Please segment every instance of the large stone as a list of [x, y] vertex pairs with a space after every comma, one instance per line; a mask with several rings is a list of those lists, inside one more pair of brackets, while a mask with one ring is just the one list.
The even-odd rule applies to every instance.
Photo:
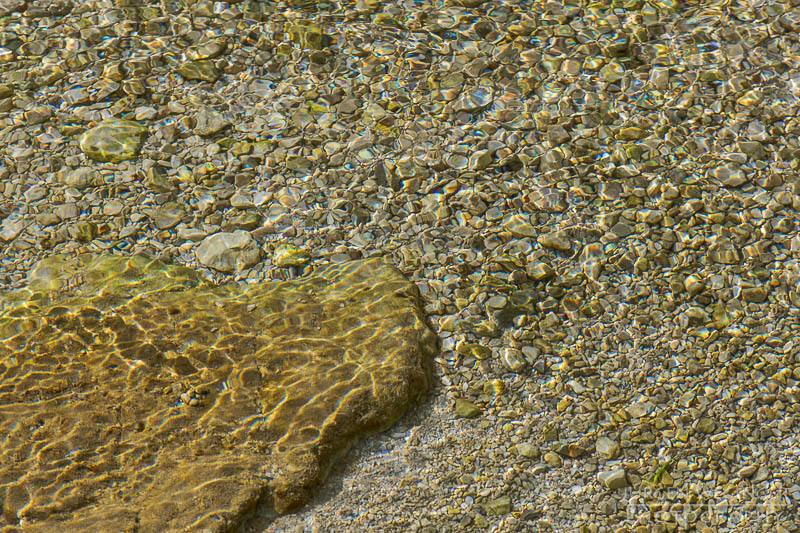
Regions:
[[81, 137], [79, 145], [81, 150], [90, 158], [102, 162], [118, 162], [137, 158], [148, 130], [137, 122], [121, 119], [110, 119], [101, 122], [96, 126], [86, 131]]
[[231, 272], [253, 266], [260, 258], [260, 250], [256, 242], [249, 233], [243, 230], [237, 230], [233, 232], [221, 232], [208, 236], [201, 242], [196, 251], [196, 256], [199, 262], [205, 266], [224, 272]]
[[213, 285], [191, 270], [139, 257], [84, 255], [50, 257], [35, 265], [26, 288], [0, 295], [0, 524], [23, 523], [25, 532], [140, 531], [232, 531], [258, 500], [271, 501], [280, 513], [302, 506], [323, 479], [333, 459], [361, 435], [387, 427], [429, 389], [428, 365], [437, 341], [423, 320], [417, 288], [381, 258], [329, 266], [289, 282]]

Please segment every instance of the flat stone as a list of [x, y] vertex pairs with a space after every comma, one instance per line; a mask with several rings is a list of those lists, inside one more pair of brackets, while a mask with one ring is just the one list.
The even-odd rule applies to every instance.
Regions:
[[304, 172], [310, 170], [312, 166], [312, 162], [308, 158], [301, 156], [290, 156], [286, 162], [286, 167], [291, 170], [296, 171]]
[[617, 239], [624, 238], [632, 234], [634, 230], [631, 225], [624, 222], [618, 222], [609, 229], [610, 233], [614, 235]]
[[203, 108], [198, 114], [196, 118], [196, 124], [193, 132], [203, 136], [212, 135], [221, 131], [231, 124], [230, 120], [224, 117], [221, 113]]
[[528, 364], [521, 351], [517, 349], [509, 347], [505, 347], [500, 350], [500, 359], [504, 366], [511, 372], [517, 373], [523, 370]]
[[158, 111], [156, 108], [148, 106], [139, 106], [134, 111], [134, 118], [137, 120], [152, 120], [158, 118]]
[[481, 413], [481, 409], [473, 403], [467, 400], [463, 399], [456, 399], [455, 409], [456, 413], [459, 417], [466, 418], [473, 418], [479, 416]]
[[157, 192], [168, 192], [174, 189], [171, 183], [167, 178], [163, 170], [158, 166], [149, 167], [145, 172], [145, 184], [151, 189]]
[[611, 490], [615, 490], [626, 487], [628, 483], [626, 476], [625, 470], [621, 468], [608, 471], [602, 472], [597, 475], [598, 480]]
[[758, 465], [750, 465], [743, 467], [737, 471], [737, 476], [743, 479], [748, 479], [752, 477], [756, 473], [758, 469]]
[[187, 240], [194, 242], [200, 242], [208, 235], [207, 232], [197, 228], [193, 228], [180, 225], [178, 227], [178, 237], [182, 239]]
[[509, 496], [503, 496], [498, 498], [490, 500], [483, 505], [484, 510], [489, 514], [497, 516], [501, 516], [510, 513], [511, 509], [511, 500]]
[[391, 424], [429, 389], [426, 361], [433, 357], [437, 339], [424, 323], [417, 288], [380, 257], [328, 267], [289, 282], [213, 285], [192, 270], [140, 257], [83, 254], [76, 256], [54, 255], [38, 263], [29, 275], [27, 288], [0, 294], [0, 440], [0, 479], [4, 479], [4, 517], [32, 532], [139, 531], [228, 531], [235, 528], [258, 499], [271, 500], [279, 513], [302, 506], [322, 482], [335, 456], [360, 436]]
[[60, 222], [61, 218], [57, 214], [50, 212], [44, 212], [36, 215], [36, 220], [41, 226], [46, 227], [54, 225]]
[[0, 241], [9, 242], [13, 240], [22, 232], [25, 227], [25, 220], [17, 217], [9, 217], [4, 219], [0, 225]]
[[226, 231], [241, 230], [252, 231], [258, 228], [262, 218], [257, 211], [249, 210], [240, 213], [234, 216], [227, 222], [223, 223], [222, 228]]
[[227, 49], [227, 41], [223, 38], [217, 38], [187, 49], [186, 54], [188, 59], [193, 60], [213, 59], [221, 55]]
[[80, 148], [89, 158], [103, 162], [118, 162], [137, 158], [148, 130], [143, 126], [133, 121], [121, 119], [111, 119], [102, 122], [85, 132], [80, 139]]
[[287, 26], [287, 31], [290, 38], [294, 43], [306, 49], [317, 50], [321, 50], [329, 46], [331, 42], [331, 38], [323, 30], [324, 26], [304, 20], [292, 25]]
[[748, 181], [745, 174], [737, 164], [733, 163], [727, 163], [708, 170], [707, 175], [719, 181], [726, 187], [738, 187], [744, 184]]
[[205, 266], [224, 272], [231, 272], [249, 267], [257, 263], [261, 256], [260, 250], [256, 242], [247, 231], [241, 230], [230, 232], [221, 232], [208, 236], [201, 242], [196, 251], [196, 256], [199, 262]]
[[98, 232], [98, 228], [96, 224], [90, 221], [82, 220], [70, 226], [70, 232], [78, 242], [89, 242], [95, 239]]
[[539, 457], [541, 452], [538, 447], [532, 444], [528, 443], [521, 443], [516, 445], [516, 450], [518, 454], [526, 458], [535, 459]]
[[597, 453], [606, 459], [614, 459], [619, 456], [620, 450], [619, 444], [615, 441], [607, 437], [599, 437], [596, 442], [595, 446]]
[[78, 216], [80, 212], [76, 203], [74, 202], [68, 202], [57, 207], [55, 212], [58, 217], [63, 220], [74, 218]]
[[716, 424], [713, 419], [706, 417], [702, 417], [704, 418], [699, 419], [696, 424], [697, 430], [705, 434], [713, 434], [716, 428]]
[[640, 128], [636, 127], [626, 127], [619, 130], [619, 138], [625, 140], [638, 140], [643, 138], [647, 136], [648, 132]]
[[53, 115], [53, 109], [49, 106], [36, 106], [24, 112], [24, 117], [28, 125], [36, 125], [41, 124], [49, 120]]
[[212, 60], [199, 60], [195, 61], [190, 61], [183, 64], [178, 68], [178, 73], [184, 78], [188, 80], [199, 80], [213, 82], [219, 78], [220, 73]]
[[741, 259], [741, 253], [732, 242], [728, 240], [720, 239], [710, 246], [709, 245], [708, 254], [712, 261], [717, 263], [731, 265], [740, 263]]
[[744, 300], [748, 302], [758, 303], [762, 303], [766, 301], [768, 294], [766, 290], [762, 287], [748, 287], [741, 290], [741, 295]]
[[516, 238], [535, 237], [539, 234], [536, 229], [530, 222], [530, 218], [524, 215], [516, 214], [511, 216], [503, 222], [503, 227]]
[[48, 192], [46, 187], [36, 184], [38, 185], [34, 185], [24, 192], [24, 197], [27, 202], [34, 202], [46, 197]]
[[551, 279], [555, 274], [554, 269], [547, 264], [542, 262], [529, 264], [526, 268], [526, 272], [528, 276], [537, 281], [545, 281]]
[[555, 452], [564, 457], [567, 457], [572, 459], [576, 459], [586, 454], [586, 449], [580, 445], [575, 443], [570, 443], [568, 444], [562, 444], [557, 446], [554, 450]]
[[455, 102], [455, 110], [460, 111], [464, 111], [469, 113], [473, 113], [485, 108], [490, 105], [493, 100], [493, 90], [489, 87], [479, 87], [466, 92]]
[[64, 176], [63, 181], [68, 187], [72, 187], [81, 190], [91, 186], [97, 185], [103, 180], [95, 169], [88, 167], [79, 167]]
[[557, 231], [541, 235], [536, 239], [541, 245], [547, 248], [553, 249], [566, 252], [571, 250], [572, 244], [566, 233], [562, 231]]
[[156, 208], [144, 210], [145, 213], [150, 217], [157, 229], [163, 230], [175, 227], [181, 220], [185, 213], [181, 205], [175, 202], [170, 202], [162, 206]]
[[454, 0], [453, 4], [471, 8], [477, 7], [483, 4], [487, 0]]

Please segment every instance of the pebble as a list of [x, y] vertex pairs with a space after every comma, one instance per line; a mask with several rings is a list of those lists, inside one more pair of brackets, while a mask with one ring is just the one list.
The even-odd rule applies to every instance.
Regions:
[[89, 129], [80, 138], [80, 148], [85, 154], [92, 159], [103, 162], [118, 162], [137, 158], [148, 129], [136, 122], [128, 120], [113, 119], [104, 121], [94, 127]]
[[502, 352], [500, 358], [504, 366], [511, 372], [521, 372], [528, 364], [521, 351], [514, 348], [507, 347], [502, 349]]
[[177, 73], [187, 80], [199, 80], [209, 82], [215, 82], [221, 75], [213, 61], [209, 60], [198, 60], [194, 61], [189, 61], [184, 63], [177, 69]]
[[553, 452], [548, 452], [543, 455], [544, 462], [553, 467], [559, 467], [563, 464], [563, 460], [560, 455]]
[[197, 135], [206, 136], [213, 135], [221, 131], [230, 125], [230, 121], [221, 114], [212, 110], [202, 109], [195, 118], [195, 126], [193, 130]]
[[744, 467], [743, 467], [737, 471], [737, 474], [740, 478], [747, 479], [751, 478], [758, 470], [758, 465], [749, 465]]
[[540, 455], [540, 451], [538, 447], [530, 443], [520, 443], [516, 445], [517, 453], [522, 456], [526, 458], [533, 459], [537, 459]]
[[492, 500], [482, 505], [487, 513], [493, 515], [505, 515], [511, 512], [511, 500], [509, 496], [503, 496]]
[[609, 489], [614, 490], [620, 489], [628, 486], [628, 482], [625, 470], [621, 468], [607, 471], [598, 473], [598, 480]]
[[617, 458], [620, 453], [620, 448], [617, 442], [607, 437], [601, 437], [597, 439], [595, 446], [597, 453], [607, 460], [612, 460]]
[[463, 399], [457, 399], [455, 405], [455, 411], [458, 416], [464, 418], [474, 418], [480, 415], [482, 411], [478, 406], [471, 402], [467, 400]]

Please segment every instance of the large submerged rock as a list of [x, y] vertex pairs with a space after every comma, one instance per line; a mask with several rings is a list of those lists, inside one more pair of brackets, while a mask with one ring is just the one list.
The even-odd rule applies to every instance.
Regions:
[[332, 460], [360, 435], [382, 429], [394, 421], [429, 388], [427, 365], [437, 341], [423, 319], [416, 287], [380, 258], [327, 267], [290, 282], [214, 286], [189, 269], [139, 257], [81, 255], [53, 256], [37, 264], [26, 289], [0, 294], [0, 526], [19, 525], [27, 532], [148, 531], [228, 531], [261, 497], [272, 498], [277, 511], [286, 512], [303, 505], [325, 476]]

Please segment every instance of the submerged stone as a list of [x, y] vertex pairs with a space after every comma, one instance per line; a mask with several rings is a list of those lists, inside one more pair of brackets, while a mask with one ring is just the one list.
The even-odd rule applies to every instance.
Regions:
[[240, 271], [257, 263], [261, 256], [260, 248], [257, 243], [247, 231], [241, 230], [230, 232], [221, 232], [206, 237], [200, 244], [196, 250], [196, 257], [202, 265], [224, 272]]
[[177, 72], [184, 78], [188, 80], [198, 80], [210, 82], [214, 82], [220, 77], [220, 73], [212, 60], [205, 60], [189, 61], [184, 63], [179, 66]]
[[196, 118], [196, 124], [193, 132], [202, 136], [212, 135], [217, 133], [230, 125], [230, 120], [218, 112], [207, 109], [201, 109]]
[[263, 495], [282, 513], [303, 505], [323, 479], [333, 459], [360, 435], [387, 427], [429, 389], [427, 366], [436, 346], [436, 337], [424, 322], [417, 288], [381, 258], [330, 266], [288, 282], [212, 285], [193, 270], [143, 258], [87, 254], [49, 257], [35, 265], [25, 289], [0, 294], [0, 489], [3, 495], [3, 516], [14, 523], [25, 522], [26, 531], [230, 531]]
[[118, 162], [133, 159], [138, 155], [147, 132], [145, 127], [133, 121], [121, 119], [110, 119], [101, 122], [96, 126], [86, 131], [80, 139], [80, 148], [88, 157], [94, 160], [104, 162]]
[[298, 266], [304, 265], [310, 261], [310, 256], [308, 250], [305, 249], [292, 244], [284, 243], [277, 246], [273, 254], [273, 264], [279, 267]]
[[227, 41], [223, 38], [218, 38], [190, 48], [186, 52], [187, 58], [191, 61], [212, 59], [221, 55], [227, 49]]
[[323, 32], [322, 26], [308, 21], [300, 21], [293, 25], [287, 25], [287, 31], [292, 41], [306, 49], [317, 50], [321, 50], [327, 47], [331, 44], [331, 38]]

